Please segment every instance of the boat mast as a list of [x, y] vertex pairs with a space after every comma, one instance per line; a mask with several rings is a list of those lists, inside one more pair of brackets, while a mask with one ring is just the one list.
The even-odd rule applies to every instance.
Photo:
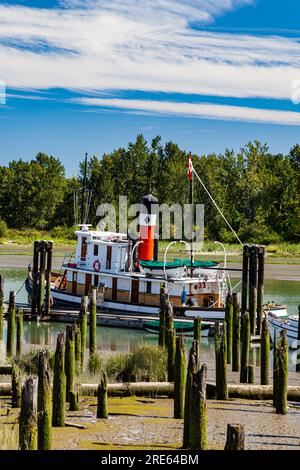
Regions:
[[188, 159], [188, 167], [189, 189], [189, 202], [191, 209], [192, 216], [191, 227], [191, 236], [190, 251], [191, 273], [191, 277], [193, 276], [194, 254], [193, 233], [194, 208], [194, 205], [193, 203], [194, 195], [193, 172], [192, 155], [190, 151]]

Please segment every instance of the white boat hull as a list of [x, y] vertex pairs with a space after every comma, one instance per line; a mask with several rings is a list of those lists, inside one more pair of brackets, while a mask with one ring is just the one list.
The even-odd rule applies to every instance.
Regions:
[[283, 330], [286, 332], [286, 335], [289, 346], [292, 349], [298, 349], [298, 321], [292, 317], [282, 318], [276, 318], [273, 314], [269, 314], [268, 316], [270, 335], [273, 341], [275, 332], [278, 337], [279, 332]]

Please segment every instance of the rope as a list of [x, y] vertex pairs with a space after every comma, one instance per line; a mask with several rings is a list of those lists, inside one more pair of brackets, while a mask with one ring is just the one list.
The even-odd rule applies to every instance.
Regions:
[[243, 244], [242, 242], [233, 228], [226, 218], [214, 199], [199, 176], [195, 170], [193, 166], [192, 165], [192, 170], [195, 175], [208, 195], [220, 214], [232, 232], [235, 236], [239, 243], [243, 246]]

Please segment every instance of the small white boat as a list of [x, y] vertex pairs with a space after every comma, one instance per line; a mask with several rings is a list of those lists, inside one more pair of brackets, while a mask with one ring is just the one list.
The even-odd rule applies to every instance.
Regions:
[[287, 339], [290, 349], [298, 349], [298, 327], [299, 319], [297, 315], [292, 315], [288, 317], [278, 317], [272, 313], [269, 313], [268, 316], [270, 335], [273, 342], [274, 337], [274, 333], [278, 334], [280, 331], [285, 330]]

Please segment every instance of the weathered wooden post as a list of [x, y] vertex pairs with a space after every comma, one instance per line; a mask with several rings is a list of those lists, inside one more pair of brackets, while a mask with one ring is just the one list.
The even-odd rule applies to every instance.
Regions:
[[264, 276], [265, 254], [265, 246], [259, 246], [258, 249], [258, 274], [257, 297], [257, 324], [256, 331], [257, 335], [261, 335], [262, 327], [262, 320], [264, 301]]
[[227, 400], [228, 396], [227, 377], [227, 352], [226, 323], [224, 323], [223, 330], [222, 334], [218, 333], [215, 339], [216, 368], [216, 390], [217, 400]]
[[288, 343], [286, 337], [286, 333], [284, 330], [280, 332], [281, 336], [277, 346], [277, 353], [278, 375], [277, 381], [278, 386], [277, 390], [276, 413], [284, 415], [287, 413], [287, 397], [288, 375]]
[[176, 338], [176, 346], [174, 378], [174, 419], [182, 419], [184, 416], [184, 399], [186, 380], [186, 362], [185, 357], [183, 337], [181, 336]]
[[250, 328], [250, 334], [255, 336], [256, 330], [256, 321], [257, 299], [257, 256], [258, 248], [256, 245], [252, 245], [249, 249], [250, 260], [249, 273], [249, 306]]
[[248, 365], [247, 372], [247, 380], [248, 384], [254, 384], [255, 382], [255, 376], [254, 369], [254, 365]]
[[39, 261], [39, 252], [40, 242], [36, 240], [34, 243], [33, 256], [32, 280], [33, 284], [32, 285], [32, 297], [31, 312], [32, 316], [36, 316], [37, 312], [38, 296], [38, 279], [39, 275], [38, 271]]
[[83, 367], [84, 363], [84, 358], [86, 345], [87, 329], [88, 304], [88, 298], [87, 296], [83, 296], [81, 300], [81, 304], [79, 316], [80, 320], [81, 342], [81, 367]]
[[241, 358], [240, 383], [247, 383], [248, 381], [248, 368], [249, 362], [250, 340], [250, 323], [249, 314], [247, 313], [242, 316], [241, 335], [242, 339]]
[[243, 244], [243, 257], [242, 278], [242, 303], [241, 310], [243, 316], [246, 313], [247, 309], [248, 284], [248, 278], [249, 258], [249, 246], [245, 244], [244, 246]]
[[160, 347], [165, 348], [166, 346], [166, 320], [165, 316], [166, 304], [168, 300], [168, 296], [167, 291], [165, 287], [162, 287], [160, 291], [160, 306], [159, 317], [160, 321], [159, 330], [159, 334], [158, 343]]
[[51, 306], [51, 282], [52, 260], [52, 253], [53, 243], [49, 240], [46, 244], [46, 267], [45, 278], [46, 284], [45, 305], [45, 314], [48, 315], [50, 314]]
[[269, 385], [270, 365], [270, 335], [267, 317], [265, 316], [262, 322], [261, 341], [261, 385]]
[[227, 364], [231, 364], [232, 362], [232, 354], [233, 332], [233, 298], [231, 293], [228, 293], [227, 298], [226, 296], [225, 317], [226, 326], [227, 348]]
[[97, 289], [92, 287], [91, 291], [90, 304], [89, 326], [89, 345], [90, 357], [94, 354], [96, 353], [96, 333], [97, 311]]
[[245, 437], [244, 426], [240, 425], [232, 425], [228, 424], [227, 427], [227, 438], [225, 448], [224, 450], [244, 450], [245, 446]]
[[273, 405], [276, 409], [277, 403], [278, 383], [278, 367], [277, 348], [277, 342], [276, 329], [274, 330], [273, 345]]
[[40, 257], [39, 262], [40, 260], [39, 271], [39, 276], [38, 293], [37, 314], [37, 315], [42, 316], [44, 311], [45, 286], [45, 263], [46, 247], [46, 243], [44, 240], [40, 242], [39, 249]]
[[298, 326], [298, 333], [297, 337], [298, 341], [297, 350], [297, 357], [296, 368], [296, 372], [300, 372], [300, 305], [298, 305], [298, 319], [299, 317]]
[[74, 386], [75, 370], [75, 325], [66, 325], [66, 336], [65, 359], [65, 363], [66, 385], [66, 401], [69, 402], [69, 393], [73, 391]]
[[21, 409], [19, 419], [19, 446], [20, 450], [37, 450], [37, 382], [37, 378], [33, 377], [29, 377], [25, 382], [22, 388]]
[[21, 372], [19, 367], [17, 364], [13, 364], [12, 369], [12, 408], [19, 408], [21, 405], [22, 381], [21, 383]]
[[52, 399], [50, 375], [50, 369], [48, 356], [48, 352], [41, 350], [39, 353], [38, 380], [38, 404], [37, 408], [38, 412], [38, 450], [51, 450], [52, 442]]
[[183, 443], [183, 448], [188, 449], [190, 446], [190, 438], [191, 416], [191, 390], [193, 379], [193, 374], [197, 372], [198, 368], [198, 364], [197, 351], [198, 347], [197, 342], [199, 341], [194, 340], [191, 348], [190, 348], [188, 364], [186, 380], [185, 392], [184, 409], [184, 420]]
[[58, 334], [55, 354], [54, 365], [53, 390], [53, 402], [52, 425], [55, 427], [65, 427], [65, 411], [66, 389], [66, 380], [64, 362], [64, 334], [61, 330]]
[[200, 370], [192, 375], [191, 398], [191, 417], [190, 440], [190, 450], [205, 450], [207, 446], [207, 416], [206, 393], [207, 369], [206, 364], [203, 364]]
[[69, 394], [69, 411], [78, 411], [80, 410], [79, 397], [79, 391], [71, 391]]
[[194, 340], [198, 342], [198, 350], [197, 354], [198, 362], [198, 366], [200, 369], [201, 363], [201, 349], [202, 331], [202, 327], [201, 318], [199, 317], [195, 317], [194, 320]]
[[233, 333], [232, 356], [232, 371], [236, 372], [240, 372], [240, 302], [238, 293], [233, 293]]
[[8, 317], [7, 318], [7, 349], [6, 347], [7, 355], [8, 357], [12, 357], [14, 353], [15, 337], [15, 330], [16, 316], [15, 307], [16, 299], [16, 295], [14, 291], [11, 291], [9, 297]]
[[108, 419], [107, 395], [107, 374], [104, 372], [99, 385], [98, 388], [98, 392], [97, 397], [98, 395], [97, 406], [97, 418], [100, 419]]
[[174, 379], [174, 369], [175, 363], [176, 343], [176, 332], [174, 328], [173, 328], [169, 330], [168, 331], [168, 381], [173, 383]]
[[23, 339], [23, 312], [22, 308], [19, 308], [17, 312], [16, 319], [17, 334], [16, 337], [17, 338], [16, 343], [16, 352], [18, 357], [20, 357], [22, 353]]
[[80, 327], [77, 323], [75, 326], [75, 359], [76, 367], [79, 368], [81, 364], [81, 354], [82, 350], [81, 345], [81, 332]]
[[4, 340], [3, 339], [3, 326], [4, 308], [4, 304], [3, 306], [4, 298], [4, 279], [2, 275], [0, 275], [0, 341]]

